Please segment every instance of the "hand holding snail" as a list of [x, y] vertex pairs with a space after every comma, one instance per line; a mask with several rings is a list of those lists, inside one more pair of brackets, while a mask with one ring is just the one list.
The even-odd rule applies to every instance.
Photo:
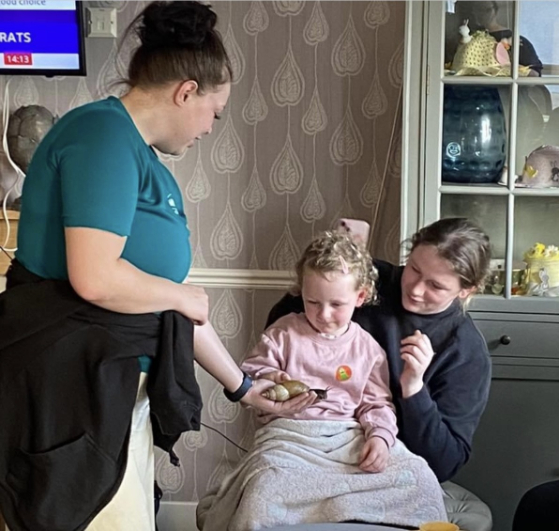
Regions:
[[240, 401], [245, 405], [250, 406], [261, 411], [281, 416], [289, 416], [301, 412], [314, 403], [318, 396], [313, 392], [304, 392], [284, 402], [277, 402], [263, 396], [263, 393], [275, 386], [273, 382], [267, 379], [261, 378], [253, 381], [252, 387]]

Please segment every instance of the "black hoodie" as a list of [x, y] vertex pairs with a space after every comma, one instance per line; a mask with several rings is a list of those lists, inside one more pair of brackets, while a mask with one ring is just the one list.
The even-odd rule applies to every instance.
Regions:
[[147, 388], [149, 397], [155, 444], [169, 452], [173, 461], [177, 464], [172, 448], [182, 432], [200, 428], [201, 396], [194, 372], [193, 356], [193, 323], [178, 313], [127, 315], [104, 310], [81, 299], [73, 290], [68, 281], [41, 279], [14, 261], [8, 273], [8, 288], [0, 298], [0, 509], [11, 531], [82, 531], [117, 492], [124, 474], [132, 413], [136, 397], [140, 368], [137, 357], [147, 355], [153, 358]]

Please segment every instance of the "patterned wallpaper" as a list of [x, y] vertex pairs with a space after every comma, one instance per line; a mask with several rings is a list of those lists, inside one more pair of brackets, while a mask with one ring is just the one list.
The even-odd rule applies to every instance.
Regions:
[[[235, 78], [230, 102], [211, 134], [180, 158], [163, 158], [183, 189], [194, 254], [194, 267], [273, 270], [290, 270], [307, 241], [318, 231], [331, 227], [339, 217], [358, 217], [372, 222], [371, 250], [378, 257], [398, 261], [400, 232], [401, 120], [405, 2], [372, 1], [368, 2], [334, 1], [212, 1], [219, 18], [219, 25], [233, 63]], [[0, 98], [7, 97], [11, 111], [23, 105], [41, 104], [59, 116], [78, 105], [122, 91], [114, 82], [124, 70], [132, 47], [129, 43], [120, 48], [116, 39], [86, 39], [88, 76], [84, 78], [0, 77]], [[168, 500], [196, 501], [228, 472], [243, 452], [214, 432], [203, 427], [202, 432], [185, 434], [176, 449], [183, 465], [178, 469], [170, 465], [165, 455], [157, 453], [157, 476]], [[255, 342], [271, 306], [282, 292], [248, 285], [237, 289], [210, 288], [211, 320], [234, 358], [240, 361]], [[226, 401], [214, 379], [200, 369], [198, 375], [205, 403], [203, 420], [246, 448], [254, 425], [250, 413]], [[147, 2], [126, 1], [106, 2], [85, 2], [86, 6], [113, 7], [117, 9], [119, 34]], [[0, 153], [1, 188], [8, 189], [14, 177], [4, 153]]]

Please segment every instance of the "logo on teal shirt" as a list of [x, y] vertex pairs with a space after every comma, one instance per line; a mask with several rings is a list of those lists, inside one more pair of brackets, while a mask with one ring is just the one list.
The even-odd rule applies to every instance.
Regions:
[[176, 215], [180, 215], [174, 199], [173, 200], [172, 194], [168, 193], [167, 198], [168, 203], [173, 211]]

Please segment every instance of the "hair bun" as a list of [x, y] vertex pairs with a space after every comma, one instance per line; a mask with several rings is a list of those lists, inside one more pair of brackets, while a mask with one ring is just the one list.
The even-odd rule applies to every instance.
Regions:
[[138, 30], [138, 34], [142, 44], [149, 48], [167, 47], [171, 46], [199, 48], [203, 45], [208, 35], [213, 32], [217, 19], [216, 13], [208, 6], [195, 1], [175, 1], [173, 2], [154, 2], [148, 5], [144, 12]]

